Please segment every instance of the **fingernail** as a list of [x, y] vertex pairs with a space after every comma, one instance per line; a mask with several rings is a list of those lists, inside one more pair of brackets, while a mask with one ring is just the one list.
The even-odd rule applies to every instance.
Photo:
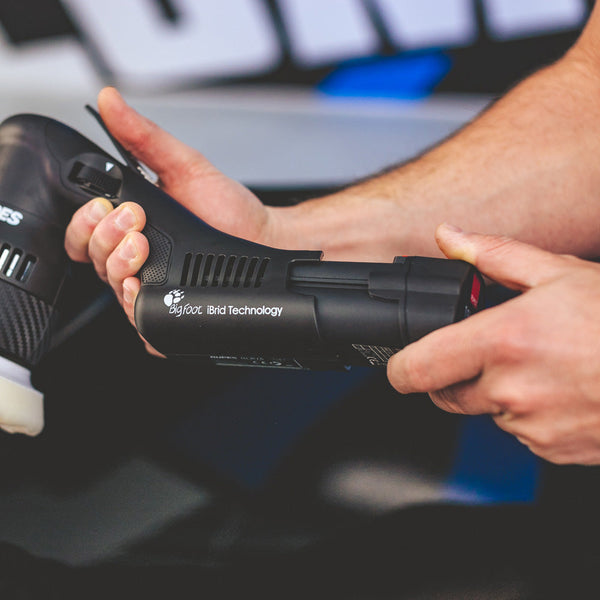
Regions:
[[111, 209], [104, 201], [100, 200], [93, 200], [89, 205], [87, 213], [90, 221], [95, 224], [99, 222], [107, 215], [108, 215]]
[[116, 226], [122, 231], [128, 231], [134, 226], [136, 222], [136, 218], [133, 212], [130, 207], [125, 206], [119, 210], [116, 216], [115, 221]]
[[447, 223], [443, 223], [442, 226], [443, 227], [449, 231], [456, 233], [463, 233], [464, 231], [459, 227], [453, 224]]
[[137, 248], [134, 242], [130, 239], [126, 239], [119, 247], [119, 257], [126, 261], [130, 261], [136, 258], [138, 254]]

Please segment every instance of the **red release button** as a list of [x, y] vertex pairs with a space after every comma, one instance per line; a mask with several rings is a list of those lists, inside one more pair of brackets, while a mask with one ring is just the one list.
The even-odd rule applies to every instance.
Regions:
[[480, 300], [481, 284], [480, 279], [476, 275], [473, 277], [473, 281], [471, 291], [470, 300], [471, 304], [474, 308], [478, 308], [479, 300]]

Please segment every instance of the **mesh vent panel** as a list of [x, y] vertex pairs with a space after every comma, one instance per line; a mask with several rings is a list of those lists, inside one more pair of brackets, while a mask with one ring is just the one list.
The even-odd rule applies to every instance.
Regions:
[[147, 226], [143, 232], [148, 239], [150, 250], [149, 256], [141, 271], [141, 281], [145, 284], [161, 284], [166, 280], [168, 272], [168, 268], [171, 250], [171, 244], [167, 237], [151, 226]]

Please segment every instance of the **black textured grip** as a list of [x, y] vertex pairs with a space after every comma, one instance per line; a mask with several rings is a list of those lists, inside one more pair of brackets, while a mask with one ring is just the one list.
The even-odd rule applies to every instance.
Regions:
[[172, 245], [169, 239], [163, 234], [153, 227], [149, 225], [143, 231], [148, 240], [150, 249], [149, 256], [142, 268], [140, 273], [140, 277], [142, 284], [158, 285], [164, 283], [167, 277]]
[[2, 309], [0, 316], [0, 354], [7, 356], [30, 368], [36, 364], [47, 349], [51, 334], [51, 322], [54, 316], [54, 312], [52, 306], [32, 295], [12, 285], [3, 283], [0, 287], [0, 305]]

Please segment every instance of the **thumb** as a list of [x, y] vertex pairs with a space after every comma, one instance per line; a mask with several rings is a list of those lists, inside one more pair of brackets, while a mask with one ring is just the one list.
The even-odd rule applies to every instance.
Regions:
[[117, 90], [113, 87], [104, 87], [98, 95], [98, 107], [102, 118], [111, 132], [127, 150], [156, 173], [165, 189], [173, 188], [182, 180], [188, 180], [181, 174], [186, 174], [189, 169], [198, 174], [200, 169], [205, 169], [207, 174], [215, 172], [216, 168], [198, 151], [185, 144], [147, 118], [141, 115], [128, 105]]
[[441, 224], [436, 231], [436, 240], [440, 248], [448, 258], [463, 260], [476, 266], [482, 273], [498, 283], [515, 290], [524, 291], [561, 275], [565, 269], [565, 257], [541, 249], [504, 236], [467, 233], [452, 225]]

